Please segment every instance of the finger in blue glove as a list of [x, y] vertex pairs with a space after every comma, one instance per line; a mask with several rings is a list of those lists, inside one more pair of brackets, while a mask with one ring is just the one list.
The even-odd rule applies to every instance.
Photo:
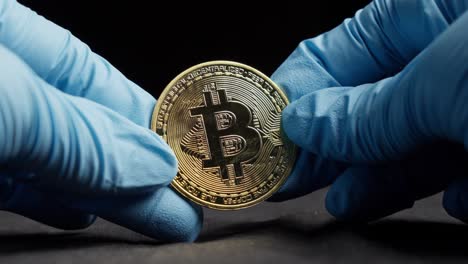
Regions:
[[[371, 83], [396, 74], [408, 64], [401, 76], [412, 71], [420, 56], [427, 52], [426, 47], [449, 28], [458, 27], [453, 22], [463, 15], [468, 5], [466, 1], [390, 1], [381, 0], [374, 2], [338, 27], [331, 31], [313, 39], [304, 41], [272, 77], [286, 92], [293, 102], [284, 112], [283, 126], [289, 137], [303, 148], [301, 155], [315, 156], [309, 152], [315, 153], [325, 158], [356, 162], [365, 162], [398, 158], [418, 144], [422, 144], [432, 136], [419, 131], [412, 130], [417, 123], [406, 123], [406, 129], [386, 126], [389, 116], [387, 111], [379, 111], [387, 108], [382, 98], [384, 87], [392, 78], [383, 81], [375, 85], [371, 84], [353, 87], [365, 83]], [[338, 216], [350, 215], [363, 219], [378, 218], [411, 206], [415, 199], [423, 198], [416, 193], [431, 194], [424, 188], [432, 189], [421, 182], [417, 188], [404, 188], [407, 175], [399, 169], [398, 161], [393, 169], [393, 181], [389, 181], [385, 176], [388, 171], [385, 167], [375, 166], [358, 166], [340, 175], [332, 175], [331, 183], [337, 178], [327, 198], [327, 207]], [[427, 78], [424, 87], [436, 87], [431, 75], [435, 71], [430, 67], [439, 59], [433, 58], [418, 63], [426, 65], [426, 69], [420, 72], [422, 77]], [[394, 108], [397, 113], [409, 113], [407, 105], [416, 106], [411, 101], [413, 97], [406, 97], [393, 93], [387, 97], [407, 108]], [[459, 44], [455, 47], [445, 47], [440, 50], [449, 49], [451, 54], [458, 54], [450, 58], [459, 67], [464, 68], [456, 61], [466, 61], [461, 53], [460, 47], [467, 44]], [[288, 182], [305, 182], [294, 177], [308, 177], [312, 183], [316, 176], [312, 173], [303, 173], [292, 173]], [[447, 87], [446, 78], [451, 78], [450, 82], [460, 81], [459, 76], [439, 76], [438, 87]], [[287, 188], [280, 191], [290, 193], [303, 192], [304, 186], [287, 184]], [[368, 206], [373, 203], [394, 209], [381, 213], [376, 213], [376, 206]], [[459, 26], [449, 43], [462, 36]], [[417, 97], [427, 106], [431, 106], [421, 93]], [[395, 117], [391, 120], [403, 123], [409, 119]], [[390, 193], [397, 194], [391, 202], [386, 197]], [[293, 171], [301, 171], [303, 166], [299, 163]], [[445, 181], [441, 176], [437, 175], [440, 184]], [[365, 121], [368, 116], [373, 116], [372, 122]], [[447, 70], [453, 68], [453, 64], [444, 66]], [[426, 58], [433, 57], [430, 51]], [[343, 194], [338, 199], [334, 194]], [[413, 196], [404, 192], [415, 192]], [[436, 108], [427, 110], [435, 113]], [[429, 92], [421, 89], [424, 95]], [[398, 87], [400, 82], [392, 84]], [[378, 111], [376, 105], [382, 107]], [[381, 135], [380, 139], [374, 134]], [[356, 184], [363, 186], [356, 188]], [[358, 202], [344, 202], [353, 200]], [[328, 87], [337, 87], [322, 90]]]
[[[2, 165], [2, 208], [60, 228], [79, 228], [92, 224], [94, 214], [149, 236], [167, 241], [185, 241], [195, 239], [201, 228], [202, 216], [200, 208], [188, 202], [166, 187], [176, 173], [177, 164], [172, 152], [161, 138], [148, 129], [151, 115], [155, 102], [154, 98], [136, 85], [128, 80], [105, 60], [95, 54], [84, 44], [68, 32], [14, 1], [8, 0], [0, 3], [0, 44], [1, 61], [0, 84], [0, 116], [3, 120], [0, 126], [0, 161]], [[63, 222], [57, 219], [58, 211], [62, 212], [61, 218]]]

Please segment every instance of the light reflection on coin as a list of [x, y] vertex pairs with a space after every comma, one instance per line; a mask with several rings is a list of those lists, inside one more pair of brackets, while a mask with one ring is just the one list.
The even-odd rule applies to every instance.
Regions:
[[240, 209], [254, 205], [268, 198], [283, 184], [293, 167], [296, 155], [296, 147], [281, 133], [281, 112], [289, 102], [286, 97], [268, 77], [251, 67], [239, 63], [227, 61], [213, 61], [194, 66], [177, 76], [162, 93], [154, 110], [151, 127], [156, 133], [160, 134], [173, 150], [179, 162], [179, 172], [171, 184], [175, 189], [189, 199], [201, 205], [220, 210]]

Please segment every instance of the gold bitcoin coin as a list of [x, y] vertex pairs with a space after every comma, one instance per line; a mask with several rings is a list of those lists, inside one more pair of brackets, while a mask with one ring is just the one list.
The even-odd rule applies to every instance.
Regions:
[[239, 63], [227, 61], [214, 61], [193, 66], [176, 77], [163, 91], [154, 110], [151, 127], [157, 133], [170, 145], [178, 160], [178, 173], [172, 183], [173, 187], [184, 196], [200, 205], [222, 210], [238, 209], [248, 207], [267, 199], [284, 183], [292, 168], [296, 157], [296, 147], [281, 133], [281, 112], [288, 103], [287, 98], [277, 86], [265, 75], [253, 68]]

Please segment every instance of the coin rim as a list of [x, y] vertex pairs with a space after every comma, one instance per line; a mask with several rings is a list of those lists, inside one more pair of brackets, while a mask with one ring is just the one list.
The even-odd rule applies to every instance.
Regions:
[[[269, 83], [280, 95], [287, 105], [290, 103], [285, 93], [267, 76], [258, 70], [250, 66], [237, 62], [225, 60], [215, 60], [197, 64], [185, 70], [179, 74], [168, 84], [160, 95], [154, 108], [151, 120], [151, 130], [157, 134], [156, 130], [157, 116], [158, 113], [162, 104], [161, 99], [165, 98], [173, 86], [184, 76], [197, 69], [213, 65], [225, 65], [234, 66], [246, 69], [258, 75]], [[294, 143], [291, 143], [294, 149], [292, 155], [293, 165], [286, 170], [284, 177], [278, 181], [276, 185], [272, 188], [263, 196], [259, 199], [256, 199], [245, 203], [233, 205], [225, 205], [210, 203], [190, 194], [184, 189], [175, 183], [175, 179], [171, 181], [171, 186], [177, 190], [182, 195], [191, 201], [202, 206], [218, 210], [238, 210], [248, 208], [266, 200], [274, 194], [286, 181], [289, 177], [294, 166], [295, 160], [297, 157], [297, 148]], [[284, 135], [281, 128], [281, 132], [283, 135], [283, 140], [291, 141]], [[158, 134], [160, 137], [164, 136]]]

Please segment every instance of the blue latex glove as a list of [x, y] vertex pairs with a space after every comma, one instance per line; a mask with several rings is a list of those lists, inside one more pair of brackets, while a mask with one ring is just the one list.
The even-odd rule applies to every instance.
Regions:
[[464, 221], [468, 221], [468, 179], [466, 175], [466, 151], [448, 144], [435, 144], [442, 139], [468, 146], [468, 0], [376, 0], [334, 29], [320, 36], [303, 41], [272, 77], [282, 87], [293, 102], [283, 111], [283, 126], [286, 133], [302, 149], [296, 166], [290, 178], [273, 200], [284, 200], [299, 196], [331, 184], [326, 200], [326, 208], [339, 219], [358, 221], [373, 220], [412, 206], [414, 201], [445, 189], [443, 205], [449, 214]]
[[193, 241], [201, 230], [202, 216], [200, 208], [189, 203], [177, 195], [168, 185], [177, 172], [177, 162], [171, 150], [160, 137], [148, 129], [155, 101], [153, 97], [127, 79], [104, 59], [94, 53], [83, 43], [66, 31], [13, 0], [0, 1], [0, 178], [1, 208], [61, 229], [76, 229], [88, 227], [94, 220], [96, 215], [151, 237], [166, 241]]

